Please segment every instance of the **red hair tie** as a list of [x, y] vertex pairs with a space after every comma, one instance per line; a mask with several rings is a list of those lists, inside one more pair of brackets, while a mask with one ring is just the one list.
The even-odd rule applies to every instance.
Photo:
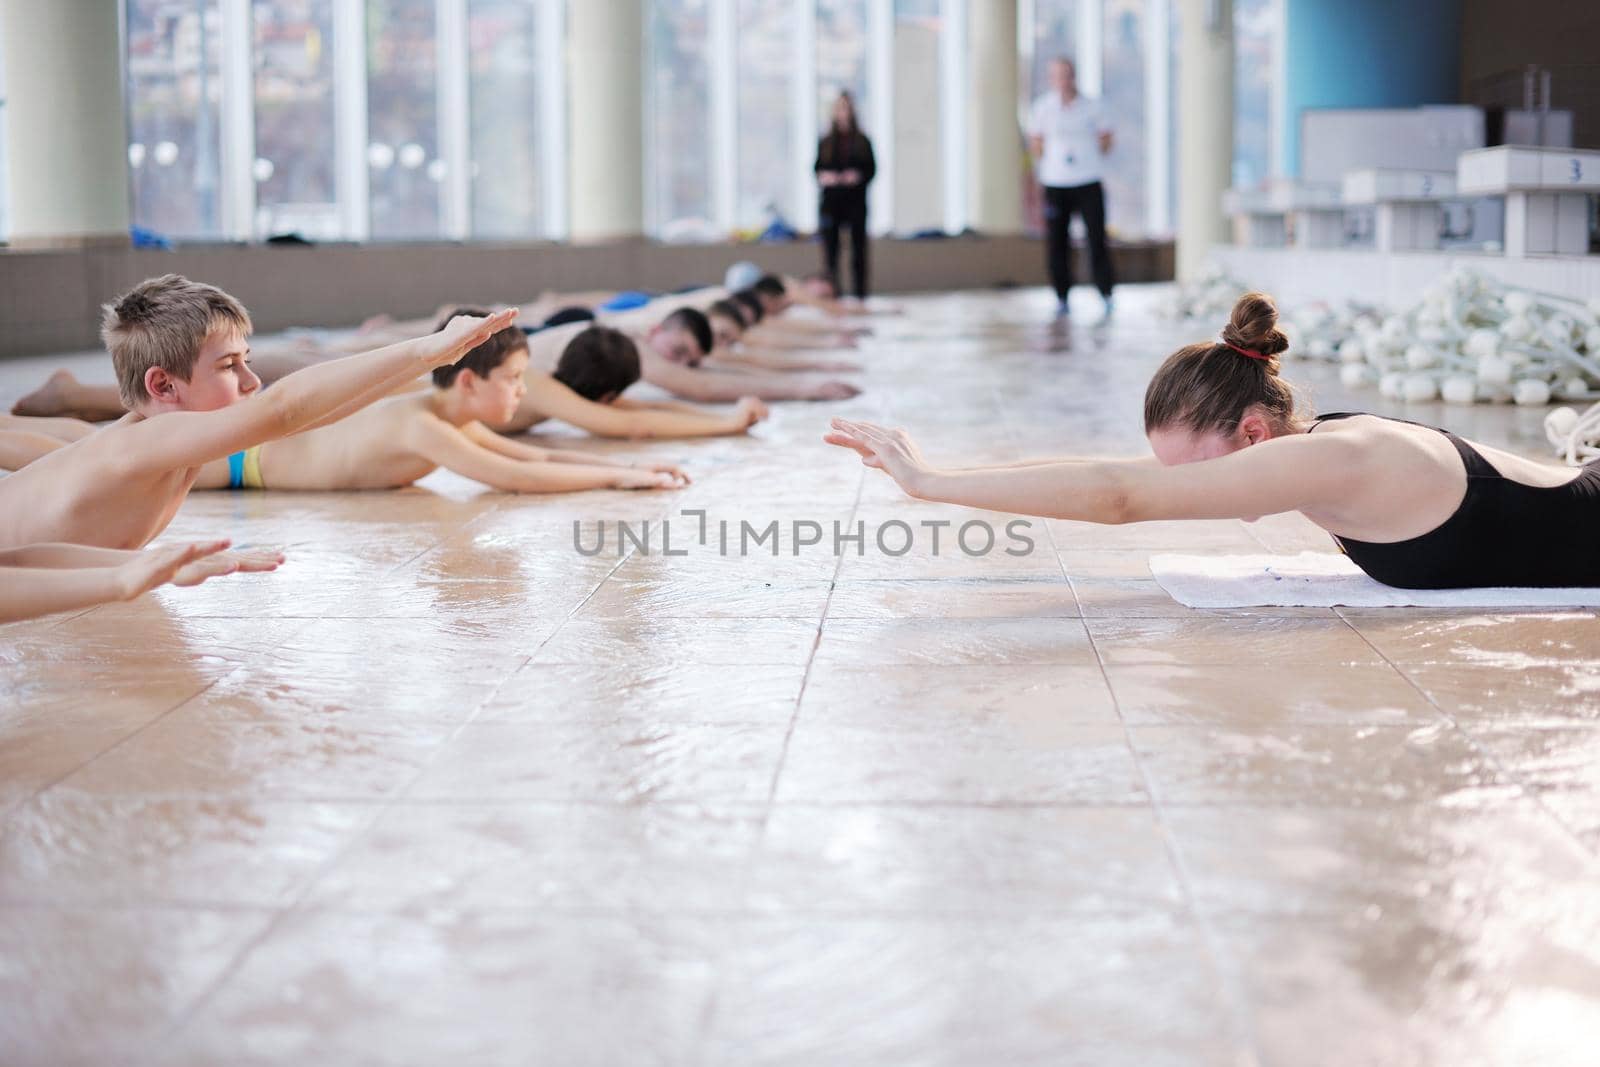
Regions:
[[1267, 361], [1273, 358], [1269, 355], [1253, 350], [1246, 349], [1223, 340], [1222, 343], [1237, 353], [1248, 358], [1261, 361]]

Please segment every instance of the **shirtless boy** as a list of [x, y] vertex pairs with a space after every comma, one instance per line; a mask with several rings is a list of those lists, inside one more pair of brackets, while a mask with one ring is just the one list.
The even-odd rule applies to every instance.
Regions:
[[[603, 437], [634, 439], [702, 437], [741, 434], [768, 415], [763, 402], [746, 396], [730, 411], [709, 410], [673, 402], [638, 402], [619, 396], [641, 375], [638, 348], [629, 336], [605, 327], [586, 327], [570, 340], [552, 372], [529, 366], [529, 342], [519, 329], [503, 330], [461, 360], [459, 373], [435, 373], [436, 388], [429, 393], [405, 392], [346, 420], [303, 435], [312, 440], [303, 449], [332, 454], [336, 440], [356, 458], [337, 479], [313, 474], [324, 465], [299, 454], [303, 446], [284, 441], [232, 454], [205, 466], [195, 488], [367, 488], [405, 485], [441, 465], [503, 489], [515, 491], [592, 487], [573, 484], [570, 470], [554, 481], [529, 479], [557, 472], [499, 469], [497, 477], [481, 477], [459, 467], [459, 442], [445, 434], [458, 448], [441, 450], [438, 440], [415, 447], [400, 432], [426, 417], [441, 418], [474, 445], [522, 463], [583, 463], [611, 468], [596, 486], [613, 484], [605, 479], [639, 480], [641, 471], [626, 473], [608, 458], [568, 452], [554, 454], [487, 433], [519, 433], [554, 418]], [[94, 425], [79, 420], [0, 416], [0, 470], [20, 470], [43, 456], [94, 432]], [[501, 410], [488, 395], [517, 370], [516, 402]], [[497, 364], [484, 356], [491, 348], [501, 359]], [[483, 457], [474, 455], [473, 469], [479, 469]], [[657, 467], [655, 474], [677, 473]], [[471, 412], [464, 423], [453, 420]], [[283, 457], [301, 455], [295, 463]], [[298, 484], [308, 478], [319, 484]]]
[[[337, 422], [252, 448], [204, 466], [195, 483], [196, 489], [263, 488], [290, 490], [361, 490], [406, 487], [440, 467], [506, 492], [537, 493], [598, 489], [671, 489], [688, 485], [688, 477], [672, 463], [647, 462], [631, 464], [598, 454], [537, 448], [504, 438], [485, 424], [502, 424], [514, 417], [526, 391], [527, 337], [519, 328], [506, 327], [475, 347], [455, 363], [432, 370], [433, 388], [424, 393], [407, 393], [381, 400]], [[438, 327], [443, 330], [462, 315], [453, 315]]]
[[[663, 316], [659, 309], [643, 308], [606, 317], [606, 321], [629, 336], [638, 349], [641, 378], [681, 398], [704, 402], [740, 402], [751, 396], [760, 400], [837, 400], [855, 396], [860, 390], [851, 383], [754, 367], [734, 369], [696, 369], [713, 351], [715, 340], [707, 316], [691, 307], [675, 306]], [[14, 410], [20, 415], [69, 416], [95, 421], [121, 417], [121, 399], [110, 388], [80, 383], [67, 371], [57, 371], [42, 388], [22, 400]], [[568, 343], [592, 323], [579, 320], [530, 332], [530, 375], [547, 375]], [[324, 357], [308, 349], [275, 353], [265, 380], [272, 381], [283, 372], [297, 372], [315, 364]], [[740, 430], [703, 430], [655, 432], [649, 436], [701, 436]], [[596, 432], [612, 436], [644, 436], [616, 429]], [[375, 334], [354, 341], [359, 346], [377, 343]], [[529, 377], [529, 396], [538, 392], [533, 377]]]
[[[171, 274], [141, 283], [106, 309], [102, 335], [113, 360], [121, 393], [129, 413], [112, 425], [57, 450], [0, 481], [0, 549], [44, 542], [67, 542], [123, 549], [142, 547], [167, 527], [205, 463], [345, 417], [421, 374], [451, 363], [514, 320], [514, 308], [486, 318], [458, 317], [443, 331], [364, 354], [317, 365], [290, 375], [264, 393], [249, 366], [249, 316], [236, 300], [215, 288]], [[237, 553], [230, 556], [246, 571], [276, 564], [277, 554]]]

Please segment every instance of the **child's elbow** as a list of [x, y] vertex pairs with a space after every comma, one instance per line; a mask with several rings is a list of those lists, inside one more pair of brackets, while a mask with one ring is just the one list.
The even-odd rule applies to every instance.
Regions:
[[258, 400], [265, 412], [264, 427], [270, 439], [291, 435], [310, 421], [305, 404], [293, 395], [293, 391], [286, 389], [269, 389], [259, 395]]

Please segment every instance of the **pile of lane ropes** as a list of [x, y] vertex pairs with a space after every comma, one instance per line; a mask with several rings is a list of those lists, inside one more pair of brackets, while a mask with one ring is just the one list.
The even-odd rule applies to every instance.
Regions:
[[[1544, 424], [1552, 445], [1567, 462], [1580, 464], [1600, 457], [1600, 399], [1600, 298], [1586, 301], [1512, 286], [1462, 267], [1444, 276], [1413, 305], [1393, 312], [1353, 302], [1336, 307], [1321, 304], [1295, 309], [1288, 319], [1292, 357], [1340, 363], [1340, 379], [1348, 388], [1376, 388], [1385, 398], [1416, 403], [1442, 400], [1447, 404], [1504, 403], [1543, 407], [1555, 400], [1593, 404], [1582, 413], [1571, 407], [1555, 408]], [[1213, 264], [1192, 284], [1179, 287], [1164, 309], [1171, 317], [1218, 320], [1248, 286]]]

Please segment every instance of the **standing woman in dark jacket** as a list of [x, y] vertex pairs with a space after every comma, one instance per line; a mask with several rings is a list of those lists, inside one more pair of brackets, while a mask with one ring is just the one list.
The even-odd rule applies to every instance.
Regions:
[[838, 266], [841, 228], [848, 227], [850, 233], [852, 270], [857, 298], [864, 300], [868, 294], [867, 259], [867, 187], [876, 174], [875, 160], [870, 140], [859, 130], [852, 95], [843, 90], [835, 103], [829, 132], [820, 140], [815, 168], [821, 188], [819, 225], [824, 244], [825, 268], [836, 294], [842, 292]]

